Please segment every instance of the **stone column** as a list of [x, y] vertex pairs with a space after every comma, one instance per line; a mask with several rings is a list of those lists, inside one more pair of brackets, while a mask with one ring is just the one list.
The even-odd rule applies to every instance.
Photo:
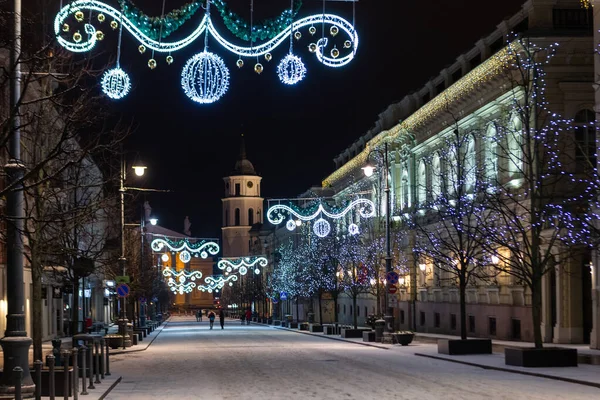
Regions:
[[556, 343], [582, 343], [583, 339], [583, 329], [582, 298], [581, 294], [582, 286], [582, 280], [580, 266], [581, 260], [581, 254], [577, 254], [564, 260], [559, 260], [560, 264], [557, 269], [557, 285], [556, 290], [557, 318], [557, 322], [554, 328], [554, 336], [553, 341]]
[[552, 342], [552, 332], [553, 328], [552, 321], [552, 314], [551, 299], [553, 295], [551, 291], [551, 274], [556, 272], [552, 270], [545, 274], [542, 279], [542, 324], [541, 322], [542, 339], [544, 343]]

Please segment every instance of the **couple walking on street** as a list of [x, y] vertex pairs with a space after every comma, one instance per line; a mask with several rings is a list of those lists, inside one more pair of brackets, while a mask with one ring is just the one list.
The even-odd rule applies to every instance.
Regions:
[[[224, 317], [224, 312], [221, 308], [221, 310], [219, 310], [219, 317], [221, 328], [222, 329], [224, 329], [224, 321], [225, 315]], [[216, 317], [214, 313], [214, 312], [211, 311], [208, 316], [209, 318], [210, 325], [210, 329], [213, 329], [213, 325]]]

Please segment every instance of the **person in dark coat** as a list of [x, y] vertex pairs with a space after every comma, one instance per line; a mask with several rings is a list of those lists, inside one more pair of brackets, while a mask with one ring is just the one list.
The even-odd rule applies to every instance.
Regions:
[[213, 326], [215, 318], [215, 314], [211, 311], [208, 316], [210, 324], [210, 329], [213, 329]]
[[224, 329], [224, 319], [225, 317], [223, 309], [220, 309], [219, 313], [219, 317], [221, 328]]
[[252, 317], [252, 313], [249, 307], [246, 311], [245, 316], [246, 322], [248, 326]]

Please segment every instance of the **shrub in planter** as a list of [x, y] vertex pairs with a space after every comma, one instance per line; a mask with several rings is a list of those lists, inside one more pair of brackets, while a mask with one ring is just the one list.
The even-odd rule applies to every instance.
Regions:
[[400, 331], [396, 333], [398, 342], [400, 344], [403, 346], [406, 346], [412, 342], [414, 338], [414, 333], [411, 331]]

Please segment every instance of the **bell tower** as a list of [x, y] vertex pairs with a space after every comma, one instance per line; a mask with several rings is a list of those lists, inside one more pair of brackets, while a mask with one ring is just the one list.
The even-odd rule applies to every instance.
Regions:
[[253, 164], [246, 157], [246, 152], [244, 138], [242, 133], [240, 148], [240, 153], [234, 169], [230, 175], [223, 178], [225, 185], [225, 195], [222, 199], [223, 210], [222, 221], [222, 251], [224, 257], [236, 257], [249, 255], [250, 249], [250, 230], [252, 225], [263, 222], [263, 199], [261, 195], [260, 187], [262, 178], [256, 174]]

